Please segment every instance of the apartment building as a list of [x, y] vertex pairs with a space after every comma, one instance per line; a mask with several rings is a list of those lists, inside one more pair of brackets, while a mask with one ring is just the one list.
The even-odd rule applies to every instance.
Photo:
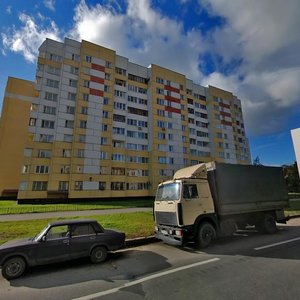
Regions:
[[[195, 83], [184, 75], [153, 64], [147, 67], [130, 62], [128, 58], [117, 55], [115, 51], [86, 41], [79, 42], [65, 38], [63, 43], [46, 39], [39, 49], [35, 83], [25, 82], [31, 87], [30, 92], [23, 92], [18, 80], [9, 79], [4, 99], [0, 133], [1, 145], [5, 144], [6, 148], [0, 147], [0, 157], [16, 158], [15, 165], [9, 180], [0, 186], [2, 195], [16, 190], [18, 199], [87, 198], [130, 197], [153, 196], [160, 181], [170, 178], [176, 170], [182, 167], [212, 160], [231, 163], [249, 164], [251, 161], [248, 142], [246, 137], [240, 100], [230, 92], [212, 86], [204, 87]], [[2, 127], [9, 128], [15, 125], [8, 121], [11, 112], [6, 109], [7, 106], [15, 107], [15, 115], [18, 119], [18, 124], [13, 133], [8, 130], [4, 135]], [[15, 145], [6, 143], [12, 133], [20, 136], [16, 153], [8, 150]], [[10, 166], [5, 166], [0, 172], [2, 177]], [[11, 99], [12, 94], [19, 102]]]

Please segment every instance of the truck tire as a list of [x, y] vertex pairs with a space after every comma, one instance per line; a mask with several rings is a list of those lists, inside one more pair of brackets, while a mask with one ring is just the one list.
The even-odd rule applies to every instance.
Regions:
[[19, 257], [14, 257], [10, 258], [6, 261], [5, 262], [2, 267], [2, 276], [8, 280], [14, 279], [19, 277], [24, 273], [26, 268], [26, 264], [25, 260], [21, 257], [17, 256]]
[[274, 234], [277, 230], [276, 221], [273, 215], [269, 213], [265, 213], [262, 218], [259, 219], [255, 226], [258, 231], [262, 233], [270, 234]]
[[212, 242], [212, 241], [216, 239], [216, 231], [214, 227], [211, 223], [206, 222], [199, 224], [197, 235], [197, 239], [196, 241], [197, 247], [201, 248], [205, 248], [209, 246]]

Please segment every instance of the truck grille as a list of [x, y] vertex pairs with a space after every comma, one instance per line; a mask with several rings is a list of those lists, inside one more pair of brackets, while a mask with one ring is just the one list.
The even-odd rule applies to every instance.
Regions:
[[158, 224], [167, 225], [177, 225], [177, 222], [176, 213], [164, 212], [155, 212], [156, 223]]

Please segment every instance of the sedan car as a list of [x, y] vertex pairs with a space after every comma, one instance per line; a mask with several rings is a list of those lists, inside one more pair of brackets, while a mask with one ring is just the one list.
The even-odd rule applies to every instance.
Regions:
[[91, 263], [100, 263], [106, 259], [108, 251], [113, 251], [124, 247], [125, 241], [125, 234], [114, 230], [105, 229], [95, 220], [70, 220], [58, 221], [50, 223], [38, 234], [34, 237], [10, 241], [0, 246], [0, 267], [2, 267], [2, 276], [8, 280], [16, 278], [22, 275], [27, 267], [64, 261], [84, 257], [90, 257]]

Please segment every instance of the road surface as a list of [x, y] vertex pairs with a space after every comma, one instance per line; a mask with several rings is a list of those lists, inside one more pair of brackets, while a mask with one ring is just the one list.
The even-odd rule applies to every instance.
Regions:
[[220, 240], [214, 245], [202, 251], [195, 249], [192, 244], [182, 249], [161, 243], [161, 242], [123, 250], [110, 255], [107, 262], [99, 265], [92, 265], [85, 259], [48, 266], [43, 266], [32, 268], [22, 277], [13, 281], [9, 282], [0, 277], [0, 299], [12, 300], [19, 299], [25, 300], [42, 299], [67, 300], [72, 299], [82, 300], [97, 299], [181, 299], [250, 299], [300, 299], [300, 219], [289, 220], [289, 225], [280, 225], [279, 233], [272, 235], [261, 235], [253, 230], [241, 231], [235, 236]]

